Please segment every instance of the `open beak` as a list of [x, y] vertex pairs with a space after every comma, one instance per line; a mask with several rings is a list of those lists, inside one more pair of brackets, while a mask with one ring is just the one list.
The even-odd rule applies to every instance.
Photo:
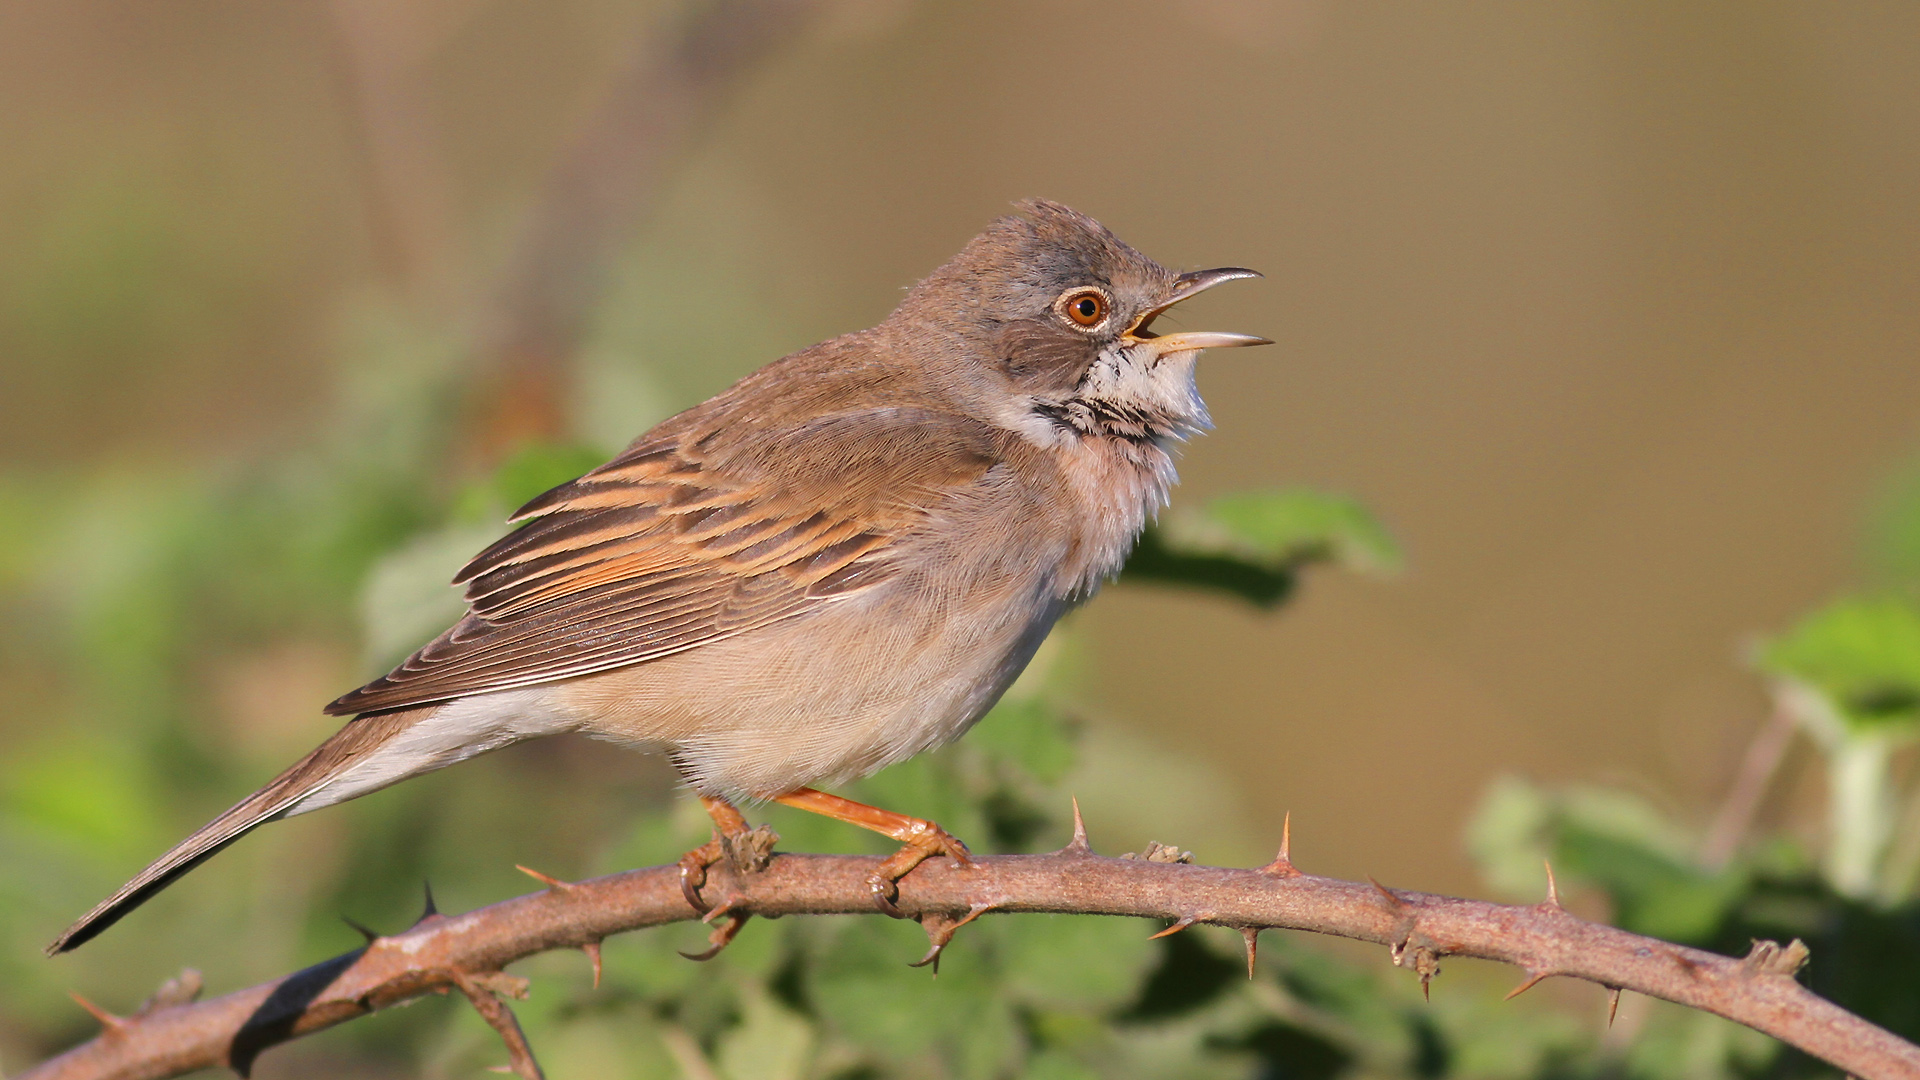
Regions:
[[1263, 277], [1258, 271], [1236, 267], [1223, 267], [1184, 274], [1178, 277], [1171, 297], [1162, 304], [1142, 314], [1122, 337], [1131, 344], [1144, 345], [1161, 354], [1219, 348], [1272, 344], [1272, 340], [1257, 336], [1223, 332], [1206, 332], [1198, 331], [1161, 335], [1153, 334], [1149, 328], [1156, 317], [1178, 303], [1212, 287], [1231, 280]]

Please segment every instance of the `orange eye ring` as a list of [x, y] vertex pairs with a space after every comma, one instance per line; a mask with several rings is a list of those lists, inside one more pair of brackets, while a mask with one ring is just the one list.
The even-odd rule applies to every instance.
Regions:
[[1060, 309], [1069, 320], [1079, 327], [1090, 328], [1100, 325], [1108, 316], [1110, 305], [1105, 295], [1097, 290], [1085, 289], [1066, 295], [1060, 303]]

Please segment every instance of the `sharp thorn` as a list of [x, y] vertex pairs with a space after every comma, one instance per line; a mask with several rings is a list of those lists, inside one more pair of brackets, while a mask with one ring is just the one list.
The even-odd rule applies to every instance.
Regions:
[[591, 961], [593, 973], [593, 988], [597, 990], [600, 986], [602, 971], [602, 955], [601, 944], [598, 940], [582, 944], [581, 949]]
[[1420, 984], [1423, 996], [1423, 1001], [1430, 1003], [1430, 991], [1431, 975], [1423, 973], [1420, 977]]
[[379, 941], [382, 935], [353, 919], [344, 915], [340, 918], [347, 925], [363, 936], [369, 945]]
[[1260, 868], [1260, 872], [1275, 876], [1286, 878], [1304, 876], [1290, 860], [1290, 810], [1283, 818], [1283, 828], [1280, 848], [1274, 860], [1265, 866]]
[[1369, 875], [1367, 879], [1380, 896], [1384, 898], [1391, 907], [1397, 911], [1403, 907], [1404, 903], [1395, 892], [1382, 884]]
[[1261, 927], [1239, 927], [1245, 943], [1245, 947], [1248, 977], [1251, 981], [1254, 977], [1257, 953], [1257, 942]]
[[1196, 921], [1195, 916], [1182, 916], [1176, 922], [1162, 930], [1150, 936], [1149, 940], [1155, 940], [1170, 936], [1192, 926]]
[[1504, 1000], [1511, 1000], [1528, 990], [1552, 974], [1552, 971], [1531, 971], [1528, 978], [1505, 995]]
[[540, 882], [549, 889], [555, 891], [565, 891], [575, 887], [570, 883], [566, 882], [522, 865], [516, 864], [515, 868], [525, 874]]
[[69, 991], [69, 995], [75, 1002], [101, 1025], [104, 1034], [111, 1035], [121, 1033], [128, 1025], [128, 1021], [98, 1006], [77, 992]]
[[1071, 839], [1063, 851], [1069, 853], [1088, 854], [1092, 853], [1081, 809], [1075, 796], [1072, 800], [1073, 816], [1073, 830]]
[[1557, 883], [1550, 862], [1543, 860], [1547, 881], [1547, 898], [1545, 902], [1548, 906], [1554, 909], [1563, 909], [1557, 887]]
[[1622, 990], [1618, 987], [1608, 987], [1608, 1028], [1612, 1027], [1616, 1017]]
[[430, 881], [423, 881], [423, 891], [424, 895], [423, 910], [419, 916], [413, 925], [417, 926], [440, 915], [431, 886]]

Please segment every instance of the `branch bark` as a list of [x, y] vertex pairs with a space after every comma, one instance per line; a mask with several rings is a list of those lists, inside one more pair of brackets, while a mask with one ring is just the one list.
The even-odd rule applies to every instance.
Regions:
[[[1515, 964], [1528, 974], [1522, 989], [1547, 976], [1570, 976], [1712, 1012], [1776, 1037], [1864, 1080], [1920, 1079], [1920, 1048], [1814, 995], [1793, 978], [1806, 956], [1804, 945], [1761, 942], [1739, 960], [1644, 937], [1573, 917], [1553, 897], [1532, 906], [1501, 905], [1302, 874], [1282, 855], [1265, 868], [1237, 869], [1097, 856], [1077, 830], [1074, 844], [1051, 854], [980, 857], [971, 870], [932, 860], [901, 881], [898, 906], [929, 931], [931, 960], [958, 927], [982, 912], [1133, 916], [1238, 927], [1248, 940], [1250, 970], [1259, 931], [1274, 928], [1305, 930], [1387, 945], [1394, 961], [1429, 980], [1444, 956], [1467, 956]], [[280, 979], [199, 1003], [158, 1002], [133, 1017], [105, 1019], [102, 1034], [22, 1075], [18, 1080], [153, 1080], [211, 1067], [247, 1069], [263, 1049], [432, 992], [460, 989], [471, 997], [519, 983], [500, 974], [503, 967], [538, 952], [579, 947], [597, 959], [598, 942], [612, 934], [701, 917], [682, 894], [677, 866], [668, 865], [562, 884], [453, 917], [431, 912], [411, 929]], [[723, 863], [712, 868], [703, 898], [734, 915], [876, 914], [867, 881], [879, 862], [871, 857], [782, 854], [761, 871], [742, 873]], [[496, 1029], [518, 1033], [503, 1003], [485, 993]], [[539, 1075], [522, 1041], [513, 1058], [522, 1075]]]

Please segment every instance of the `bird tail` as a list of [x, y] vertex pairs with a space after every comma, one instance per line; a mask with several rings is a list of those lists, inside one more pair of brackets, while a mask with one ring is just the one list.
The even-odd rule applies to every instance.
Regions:
[[[357, 717], [321, 745], [260, 789], [219, 815], [169, 851], [64, 931], [46, 950], [51, 957], [84, 944], [181, 877], [258, 826], [304, 809], [299, 804], [417, 721], [430, 710], [416, 709]], [[347, 796], [361, 794], [371, 786]]]

